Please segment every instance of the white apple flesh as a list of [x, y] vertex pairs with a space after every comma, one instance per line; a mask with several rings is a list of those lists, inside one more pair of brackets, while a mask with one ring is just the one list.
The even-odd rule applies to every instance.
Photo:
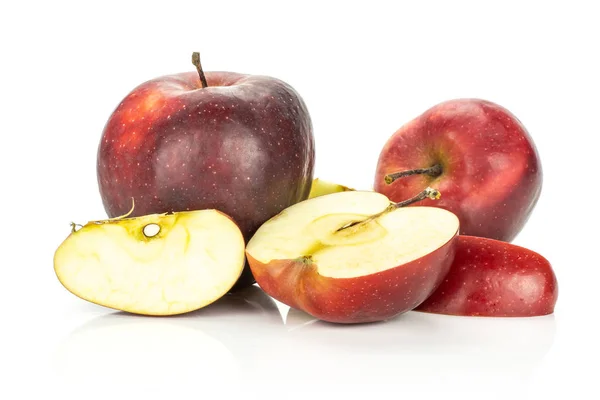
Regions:
[[138, 217], [89, 222], [80, 229], [72, 232], [56, 251], [54, 259], [54, 266], [57, 277], [66, 289], [81, 298], [100, 305], [132, 313], [150, 315], [175, 315], [199, 309], [217, 300], [229, 291], [241, 274], [244, 266], [244, 241], [241, 231], [231, 218], [216, 210], [200, 210], [167, 214], [155, 214]]
[[[264, 224], [249, 242], [246, 251], [252, 271], [258, 283], [269, 295], [293, 307], [301, 309], [318, 318], [331, 322], [350, 323], [379, 321], [413, 309], [426, 299], [437, 287], [449, 269], [454, 256], [454, 244], [459, 228], [458, 218], [452, 213], [439, 208], [425, 207], [391, 208], [389, 199], [380, 193], [361, 191], [349, 191], [320, 196], [291, 206]], [[364, 222], [347, 226], [368, 219]]]

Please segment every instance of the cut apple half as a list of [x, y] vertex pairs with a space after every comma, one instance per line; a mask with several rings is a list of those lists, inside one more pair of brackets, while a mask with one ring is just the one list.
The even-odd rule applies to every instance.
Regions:
[[244, 250], [245, 243], [240, 230], [231, 218], [216, 210], [201, 210], [168, 214], [156, 214], [138, 217], [89, 222], [79, 229], [72, 232], [56, 251], [53, 264], [58, 278], [66, 289], [81, 298], [100, 305], [132, 313], [150, 315], [175, 315], [199, 309], [217, 300], [229, 291], [241, 274], [245, 263]]
[[443, 209], [431, 207], [395, 207], [386, 196], [374, 192], [360, 191], [349, 191], [320, 196], [291, 206], [264, 224], [249, 241], [246, 251], [252, 271], [258, 283], [269, 295], [293, 307], [301, 309], [318, 318], [332, 322], [351, 323], [383, 320], [415, 308], [433, 292], [448, 271], [454, 255], [454, 241], [459, 229], [458, 218], [452, 213]]

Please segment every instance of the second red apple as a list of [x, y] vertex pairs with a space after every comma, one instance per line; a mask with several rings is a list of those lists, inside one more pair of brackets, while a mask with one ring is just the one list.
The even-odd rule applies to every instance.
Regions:
[[456, 213], [460, 220], [461, 234], [511, 241], [520, 231], [529, 217], [540, 195], [542, 184], [542, 168], [535, 145], [525, 128], [515, 116], [499, 105], [479, 99], [462, 99], [449, 101], [435, 106], [402, 127], [390, 138], [381, 152], [377, 167], [374, 189], [395, 201], [404, 199], [428, 186], [434, 187], [444, 194], [442, 198], [434, 203], [429, 200], [419, 204], [440, 207]]

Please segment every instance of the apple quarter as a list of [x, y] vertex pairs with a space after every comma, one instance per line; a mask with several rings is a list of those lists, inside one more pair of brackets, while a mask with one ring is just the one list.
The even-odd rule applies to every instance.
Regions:
[[241, 231], [231, 218], [216, 210], [200, 210], [168, 214], [154, 214], [133, 218], [89, 222], [79, 230], [74, 230], [56, 251], [54, 259], [55, 272], [63, 286], [78, 297], [100, 305], [137, 314], [154, 315], [175, 315], [199, 309], [217, 300], [229, 291], [241, 275], [245, 263], [244, 250], [244, 241]]

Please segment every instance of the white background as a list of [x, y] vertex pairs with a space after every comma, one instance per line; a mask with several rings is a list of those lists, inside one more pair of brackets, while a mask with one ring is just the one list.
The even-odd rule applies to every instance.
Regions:
[[[0, 398], [124, 399], [185, 398], [370, 398], [385, 394], [398, 398], [600, 398], [597, 384], [600, 332], [598, 328], [599, 284], [598, 144], [600, 105], [599, 17], [592, 1], [405, 2], [209, 1], [185, 2], [3, 2], [0, 8], [0, 201], [3, 214], [1, 274]], [[554, 316], [529, 319], [472, 319], [410, 313], [383, 324], [343, 327], [316, 322], [302, 313], [277, 307], [257, 289], [187, 316], [172, 318], [136, 318], [87, 303], [69, 294], [54, 277], [52, 252], [69, 233], [69, 221], [83, 222], [104, 217], [95, 176], [96, 149], [105, 121], [122, 98], [140, 82], [165, 74], [191, 70], [190, 53], [199, 49], [205, 69], [272, 75], [288, 82], [303, 96], [312, 115], [317, 145], [316, 176], [360, 188], [370, 188], [380, 147], [397, 128], [440, 101], [462, 97], [479, 97], [499, 103], [517, 115], [532, 134], [542, 158], [544, 173], [543, 193], [530, 221], [514, 242], [540, 252], [553, 263], [561, 290]]]

